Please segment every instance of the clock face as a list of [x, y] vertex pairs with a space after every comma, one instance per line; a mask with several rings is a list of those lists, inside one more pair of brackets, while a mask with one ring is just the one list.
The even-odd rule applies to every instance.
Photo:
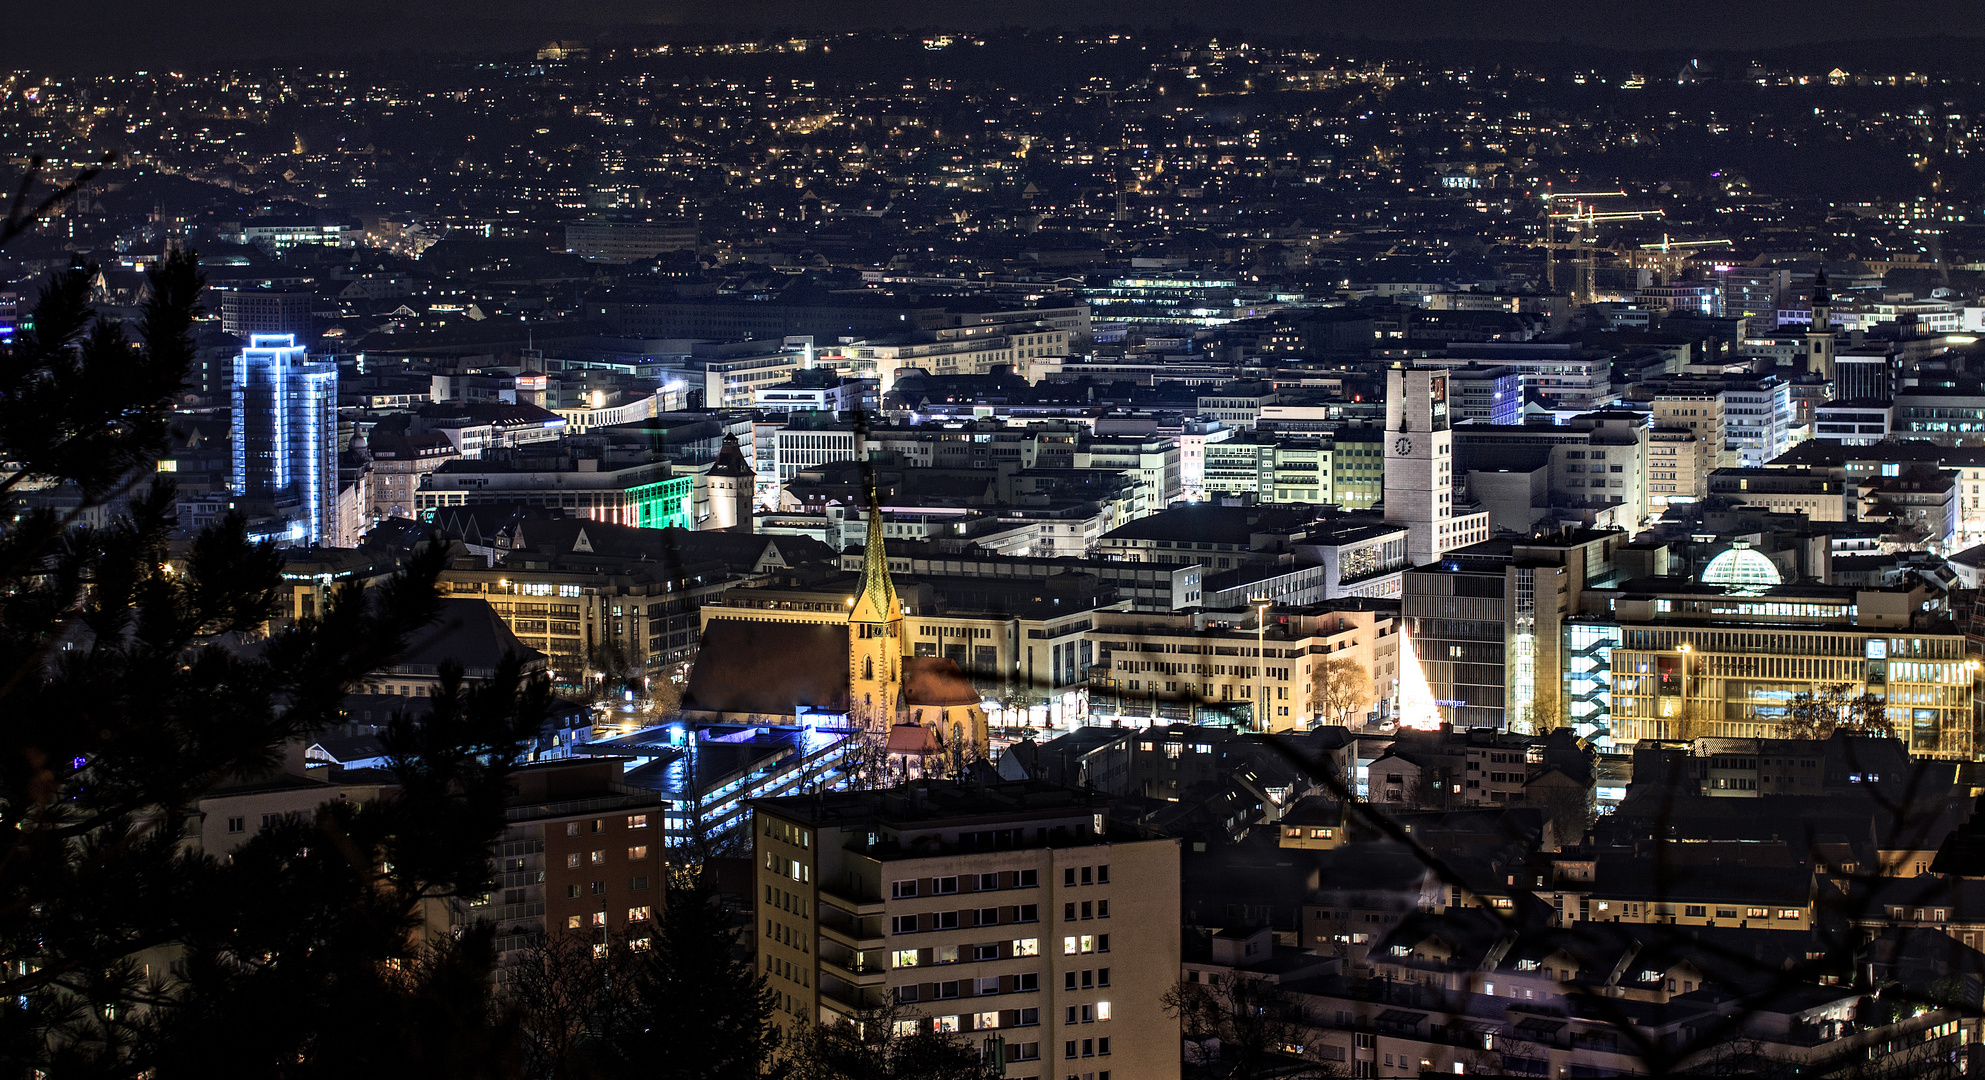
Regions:
[[1397, 454], [1402, 456], [1410, 454], [1412, 450], [1412, 443], [1409, 438], [1401, 437], [1395, 442], [1395, 450]]

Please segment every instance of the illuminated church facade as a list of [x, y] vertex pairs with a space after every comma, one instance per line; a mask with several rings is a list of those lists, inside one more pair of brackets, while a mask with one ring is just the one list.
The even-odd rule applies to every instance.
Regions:
[[[902, 605], [889, 570], [878, 509], [871, 505], [867, 549], [857, 590], [838, 611], [724, 607], [709, 610], [682, 706], [683, 716], [693, 720], [787, 724], [851, 721], [873, 728], [923, 728], [922, 743], [939, 752], [966, 745], [983, 754], [987, 748], [988, 723], [979, 692], [952, 659], [911, 655]], [[891, 745], [907, 743], [904, 731], [891, 732]]]

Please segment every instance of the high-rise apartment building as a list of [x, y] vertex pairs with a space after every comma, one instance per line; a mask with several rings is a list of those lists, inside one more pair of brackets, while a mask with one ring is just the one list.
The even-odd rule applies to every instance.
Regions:
[[266, 532], [280, 542], [293, 545], [338, 546], [337, 368], [332, 361], [311, 361], [292, 334], [256, 334], [236, 358], [233, 391], [231, 493], [244, 503], [250, 519], [282, 519], [288, 524]]
[[495, 923], [498, 958], [509, 963], [538, 936], [578, 935], [604, 945], [622, 938], [644, 944], [659, 910], [663, 888], [663, 821], [668, 805], [659, 793], [627, 785], [622, 778], [623, 760], [578, 760], [536, 764], [518, 771], [502, 837], [494, 847], [496, 887], [489, 895], [458, 908], [452, 920], [460, 925], [483, 921]]
[[935, 784], [760, 801], [753, 822], [760, 970], [777, 997], [773, 1023], [788, 1036], [805, 1023], [844, 1023], [860, 1009], [897, 1004], [903, 1033], [932, 1029], [957, 1032], [999, 1059], [1007, 1078], [1177, 1078], [1179, 1027], [1160, 1002], [1180, 970], [1180, 850], [1178, 840], [1138, 838], [1111, 827], [1108, 800], [1092, 793], [1033, 782], [988, 787]]

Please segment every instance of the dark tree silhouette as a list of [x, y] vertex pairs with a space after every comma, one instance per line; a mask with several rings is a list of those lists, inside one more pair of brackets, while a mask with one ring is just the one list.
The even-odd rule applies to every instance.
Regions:
[[895, 1006], [865, 1009], [838, 1023], [806, 1026], [785, 1058], [791, 1080], [979, 1080], [998, 1075], [983, 1061], [981, 1051], [967, 1043], [961, 1034], [933, 1030], [930, 1019], [909, 1013]]
[[[190, 843], [201, 797], [225, 782], [268, 773], [288, 745], [336, 721], [341, 700], [363, 676], [391, 662], [411, 633], [435, 617], [444, 551], [436, 544], [381, 588], [338, 592], [321, 615], [269, 639], [258, 636], [278, 597], [280, 556], [249, 541], [237, 515], [197, 537], [180, 567], [167, 566], [174, 493], [152, 466], [165, 443], [169, 401], [186, 380], [201, 281], [190, 253], [157, 263], [134, 345], [121, 327], [92, 318], [87, 267], [54, 274], [14, 342], [0, 357], [0, 605], [0, 1075], [354, 1075], [364, 1073], [503, 1076], [510, 1040], [490, 1024], [488, 935], [427, 933], [450, 898], [487, 891], [489, 843], [500, 833], [512, 762], [543, 720], [549, 697], [513, 660], [481, 686], [448, 671], [425, 721], [395, 720], [387, 736], [395, 784], [369, 803], [335, 801], [264, 830], [222, 862]], [[68, 516], [20, 506], [25, 485], [73, 483], [84, 507]], [[108, 528], [77, 528], [81, 513], [119, 500], [129, 509]]]
[[706, 863], [699, 861], [678, 868], [671, 876], [652, 946], [633, 967], [631, 991], [639, 1002], [640, 1027], [620, 1042], [631, 1075], [677, 1080], [755, 1080], [773, 1056], [775, 1034], [769, 1023], [774, 997], [756, 971], [752, 956], [740, 948], [740, 929], [720, 901]]

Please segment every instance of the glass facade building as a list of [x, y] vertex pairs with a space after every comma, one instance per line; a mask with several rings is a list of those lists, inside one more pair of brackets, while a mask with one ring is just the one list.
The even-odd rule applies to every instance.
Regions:
[[331, 361], [312, 361], [291, 334], [254, 334], [234, 362], [231, 491], [251, 517], [283, 518], [289, 524], [277, 534], [280, 543], [299, 546], [332, 546], [337, 541], [337, 367]]

